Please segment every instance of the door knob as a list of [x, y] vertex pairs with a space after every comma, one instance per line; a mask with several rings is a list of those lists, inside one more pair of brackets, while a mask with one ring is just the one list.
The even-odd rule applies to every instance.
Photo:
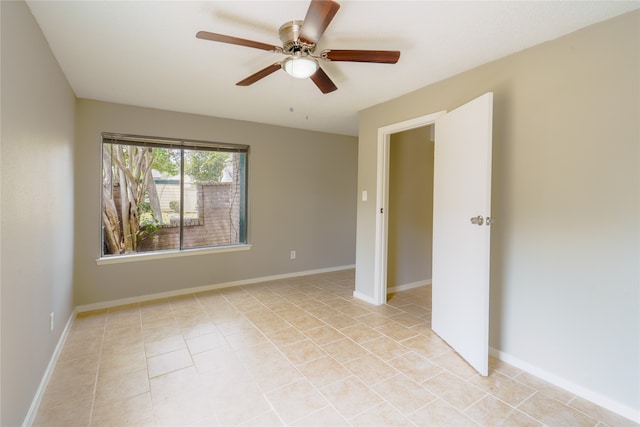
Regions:
[[484, 221], [484, 220], [483, 216], [479, 215], [475, 217], [472, 217], [470, 220], [472, 224], [479, 225], [479, 226], [483, 225]]

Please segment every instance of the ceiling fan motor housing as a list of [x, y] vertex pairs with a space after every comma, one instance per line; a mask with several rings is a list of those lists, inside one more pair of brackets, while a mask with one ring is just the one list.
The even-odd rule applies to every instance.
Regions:
[[302, 27], [303, 21], [299, 20], [293, 20], [295, 21], [290, 21], [282, 25], [279, 30], [279, 36], [283, 44], [283, 51], [286, 53], [297, 54], [312, 54], [315, 48], [315, 44], [309, 44], [301, 41], [299, 38]]

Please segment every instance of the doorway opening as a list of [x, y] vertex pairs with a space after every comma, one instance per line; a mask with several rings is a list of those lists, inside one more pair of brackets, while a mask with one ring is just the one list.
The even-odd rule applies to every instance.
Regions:
[[[388, 288], [397, 291], [425, 284], [426, 278], [410, 281], [408, 277], [398, 277], [396, 254], [392, 253], [390, 266], [389, 247], [390, 239], [389, 232], [391, 219], [397, 222], [388, 214], [397, 200], [390, 201], [390, 193], [391, 179], [392, 168], [391, 161], [392, 154], [391, 145], [393, 139], [413, 136], [413, 132], [427, 132], [429, 136], [428, 140], [433, 141], [432, 137], [436, 119], [446, 112], [439, 112], [387, 126], [378, 129], [378, 164], [377, 171], [378, 185], [377, 204], [376, 235], [376, 267], [374, 277], [374, 298], [377, 304], [386, 304], [387, 300]], [[397, 233], [390, 237], [392, 245], [398, 245], [398, 230], [394, 230], [395, 223], [391, 227], [392, 233]], [[422, 249], [425, 248], [427, 237], [423, 236]], [[407, 188], [401, 191], [406, 191], [410, 197], [412, 192], [411, 188]], [[411, 241], [411, 237], [404, 235], [400, 239]], [[406, 233], [408, 229], [404, 229], [400, 233]], [[431, 180], [431, 193], [433, 190], [433, 184]], [[411, 277], [417, 277], [415, 271]], [[433, 143], [428, 143], [433, 150]], [[433, 170], [433, 163], [430, 169]]]
[[397, 292], [431, 284], [432, 272], [433, 201], [434, 151], [434, 125], [429, 125], [396, 133], [390, 135], [389, 160], [388, 218], [387, 237], [387, 302], [391, 301]]

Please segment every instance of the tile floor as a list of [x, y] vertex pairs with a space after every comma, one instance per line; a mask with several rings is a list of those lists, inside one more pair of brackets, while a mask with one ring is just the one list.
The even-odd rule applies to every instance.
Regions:
[[489, 377], [480, 377], [430, 330], [431, 286], [427, 286], [390, 295], [388, 305], [375, 307], [353, 298], [354, 272], [349, 270], [193, 294], [77, 315], [37, 413], [34, 426], [468, 426], [606, 426], [638, 425], [493, 358]]

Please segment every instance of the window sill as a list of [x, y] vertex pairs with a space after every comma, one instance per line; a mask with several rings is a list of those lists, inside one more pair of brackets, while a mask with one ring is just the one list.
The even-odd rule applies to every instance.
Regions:
[[144, 253], [129, 255], [112, 256], [96, 259], [96, 265], [105, 265], [152, 260], [173, 258], [189, 256], [205, 255], [209, 254], [242, 251], [250, 250], [253, 245], [247, 244], [243, 244], [241, 245], [237, 245], [199, 249], [193, 249], [178, 251], [169, 251], [150, 253]]

